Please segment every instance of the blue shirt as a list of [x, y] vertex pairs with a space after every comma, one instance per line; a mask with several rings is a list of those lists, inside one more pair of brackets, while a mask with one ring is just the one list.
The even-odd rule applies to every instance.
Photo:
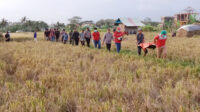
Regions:
[[34, 38], [37, 38], [37, 32], [34, 32]]

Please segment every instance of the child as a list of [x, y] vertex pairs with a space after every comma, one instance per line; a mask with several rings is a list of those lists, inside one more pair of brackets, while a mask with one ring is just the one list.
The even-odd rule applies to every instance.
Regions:
[[37, 31], [35, 31], [34, 34], [34, 41], [37, 42]]
[[64, 44], [66, 44], [68, 40], [68, 34], [65, 32], [63, 40], [64, 40]]

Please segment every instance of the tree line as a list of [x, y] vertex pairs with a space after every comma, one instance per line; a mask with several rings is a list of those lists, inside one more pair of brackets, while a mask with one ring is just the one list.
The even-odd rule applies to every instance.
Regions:
[[43, 31], [47, 28], [55, 28], [71, 30], [78, 29], [83, 29], [88, 28], [88, 27], [92, 29], [92, 28], [96, 27], [104, 29], [110, 28], [114, 26], [115, 19], [102, 19], [95, 22], [92, 20], [87, 20], [83, 21], [81, 17], [77, 16], [71, 17], [73, 18], [68, 19], [69, 24], [68, 24], [57, 22], [54, 24], [50, 25], [47, 23], [43, 21], [37, 21], [31, 20], [26, 17], [21, 18], [20, 21], [16, 22], [10, 22], [4, 18], [1, 20], [0, 21], [0, 32], [4, 32], [8, 31], [13, 32], [32, 32], [36, 30], [37, 31]]

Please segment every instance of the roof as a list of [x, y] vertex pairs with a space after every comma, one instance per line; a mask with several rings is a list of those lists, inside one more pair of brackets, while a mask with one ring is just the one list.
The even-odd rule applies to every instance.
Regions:
[[140, 20], [131, 18], [120, 18], [114, 23], [119, 24], [124, 24], [124, 25], [129, 27], [134, 26], [145, 26]]
[[200, 31], [200, 25], [196, 24], [197, 25], [193, 24], [190, 24], [192, 25], [185, 25], [181, 27], [176, 31], [178, 31], [182, 29], [186, 30], [187, 31]]

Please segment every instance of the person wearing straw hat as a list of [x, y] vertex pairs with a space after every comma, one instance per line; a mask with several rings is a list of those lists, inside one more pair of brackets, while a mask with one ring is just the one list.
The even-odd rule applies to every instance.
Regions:
[[166, 58], [167, 54], [166, 42], [167, 40], [167, 31], [166, 30], [162, 30], [164, 31], [160, 31], [162, 32], [154, 38], [154, 43], [156, 44], [157, 50], [157, 58]]

